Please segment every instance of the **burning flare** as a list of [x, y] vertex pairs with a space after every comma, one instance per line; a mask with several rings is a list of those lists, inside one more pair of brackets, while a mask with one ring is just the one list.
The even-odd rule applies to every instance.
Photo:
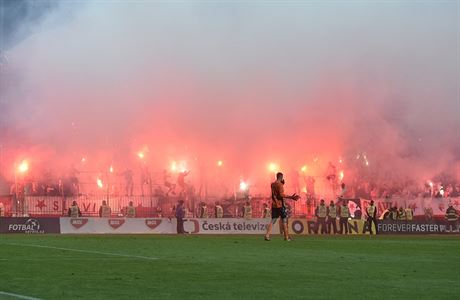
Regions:
[[274, 163], [270, 163], [268, 167], [269, 171], [274, 173], [278, 171], [279, 169], [278, 165]]
[[103, 183], [101, 179], [99, 178], [97, 178], [97, 185], [99, 188], [103, 188]]
[[29, 167], [28, 162], [25, 160], [23, 160], [18, 167], [18, 171], [21, 173], [24, 173], [28, 171]]
[[340, 171], [339, 176], [339, 180], [342, 181], [344, 177], [344, 171], [342, 171], [344, 170]]

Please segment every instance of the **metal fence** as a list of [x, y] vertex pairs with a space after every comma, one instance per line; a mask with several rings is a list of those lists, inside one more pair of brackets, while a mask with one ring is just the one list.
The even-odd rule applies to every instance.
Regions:
[[[131, 201], [136, 209], [136, 217], [174, 217], [174, 207], [180, 199], [178, 196], [170, 197], [142, 196], [123, 196], [84, 195], [80, 196], [67, 197], [59, 196], [26, 196], [17, 198], [14, 196], [6, 196], [0, 199], [0, 208], [3, 212], [4, 216], [33, 216], [52, 217], [67, 216], [69, 208], [75, 200], [81, 211], [83, 216], [99, 216], [99, 209], [104, 200], [110, 206], [112, 213], [112, 217], [123, 216], [126, 214], [126, 208]], [[208, 214], [211, 218], [214, 214], [214, 204], [219, 201], [224, 209], [224, 216], [229, 217], [238, 217], [242, 215], [243, 208], [244, 203], [249, 199], [228, 199], [224, 200], [215, 198], [208, 198], [204, 201], [190, 197], [186, 199], [185, 204], [188, 217], [195, 217], [199, 215], [199, 204], [202, 202], [207, 202]], [[253, 210], [253, 216], [258, 217], [262, 216], [263, 204], [269, 201], [265, 198], [254, 198], [250, 200]]]

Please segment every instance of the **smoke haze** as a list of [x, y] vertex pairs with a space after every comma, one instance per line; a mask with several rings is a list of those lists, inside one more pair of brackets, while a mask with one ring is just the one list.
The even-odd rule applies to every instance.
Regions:
[[225, 178], [228, 182], [238, 181], [241, 176], [255, 183], [268, 181], [267, 163], [273, 162], [288, 173], [306, 164], [315, 175], [323, 175], [329, 161], [335, 164], [342, 157], [349, 169], [358, 154], [364, 153], [369, 160], [368, 175], [377, 178], [412, 178], [417, 181], [426, 180], [444, 172], [460, 180], [459, 17], [459, 1], [441, 1], [339, 2], [334, 1], [276, 2], [204, 2], [95, 1], [91, 2], [61, 2], [49, 9], [42, 19], [24, 18], [19, 27], [31, 28], [31, 34], [4, 47], [9, 62], [2, 65], [2, 138], [5, 172], [10, 177], [12, 167], [19, 159], [28, 158], [37, 169], [50, 168], [61, 169], [80, 162], [81, 157], [87, 157], [92, 169], [101, 169], [113, 164], [121, 170], [137, 162], [136, 152], [147, 150], [146, 160], [153, 169], [168, 169], [172, 161], [185, 161], [194, 181], [198, 181], [198, 168], [210, 181], [216, 175], [216, 160], [224, 160]]

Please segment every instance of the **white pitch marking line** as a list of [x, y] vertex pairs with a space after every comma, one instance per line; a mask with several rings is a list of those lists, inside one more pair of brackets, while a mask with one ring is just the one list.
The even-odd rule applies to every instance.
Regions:
[[3, 295], [13, 297], [20, 299], [33, 300], [41, 300], [41, 298], [37, 298], [23, 295], [12, 293], [11, 293], [0, 291], [0, 295]]
[[96, 251], [77, 249], [71, 248], [67, 248], [50, 246], [31, 244], [8, 243], [3, 243], [1, 244], [8, 245], [19, 246], [28, 247], [32, 247], [50, 249], [78, 252], [84, 253], [97, 254], [114, 256], [140, 259], [149, 260], [155, 260], [160, 259], [155, 257], [138, 256], [134, 255], [122, 254], [106, 252]]
[[102, 258], [81, 258], [75, 257], [71, 258], [67, 257], [51, 258], [45, 257], [47, 258], [13, 258], [15, 259], [0, 258], [0, 261], [51, 261], [91, 261], [110, 260], [110, 261], [124, 259], [128, 260], [132, 260], [133, 259], [129, 257], [123, 258], [108, 257]]

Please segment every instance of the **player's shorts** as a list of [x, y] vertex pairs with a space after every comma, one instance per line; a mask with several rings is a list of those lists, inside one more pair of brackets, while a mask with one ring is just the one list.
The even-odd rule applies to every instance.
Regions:
[[272, 219], [276, 219], [280, 218], [284, 219], [288, 217], [287, 216], [286, 209], [282, 208], [278, 208], [272, 207], [271, 216]]

